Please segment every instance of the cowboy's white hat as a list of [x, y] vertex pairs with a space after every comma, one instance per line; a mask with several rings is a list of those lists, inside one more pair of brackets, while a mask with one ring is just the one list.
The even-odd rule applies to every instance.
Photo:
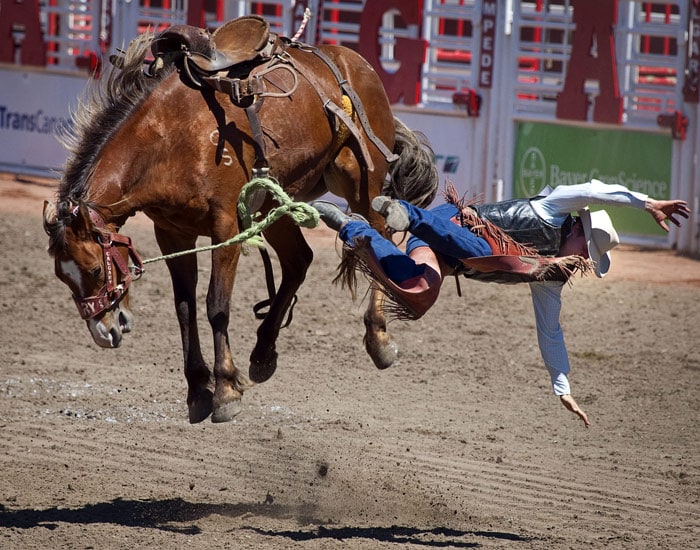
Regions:
[[620, 242], [618, 235], [606, 210], [600, 210], [592, 212], [587, 208], [578, 212], [583, 224], [584, 232], [590, 258], [593, 262], [596, 275], [602, 278], [609, 271], [611, 262], [610, 250], [617, 246]]

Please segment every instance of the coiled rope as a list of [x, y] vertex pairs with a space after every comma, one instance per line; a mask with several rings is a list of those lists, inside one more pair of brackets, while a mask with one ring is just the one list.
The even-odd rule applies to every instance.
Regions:
[[[238, 211], [244, 230], [228, 240], [219, 243], [177, 252], [144, 260], [143, 264], [166, 260], [190, 254], [213, 250], [224, 247], [241, 244], [265, 248], [265, 244], [261, 235], [264, 230], [285, 215], [292, 217], [296, 224], [308, 228], [315, 228], [319, 222], [318, 211], [306, 203], [293, 201], [284, 191], [279, 183], [272, 178], [259, 177], [253, 179], [242, 187], [238, 202]], [[272, 209], [262, 220], [260, 212], [250, 210], [250, 204], [262, 204], [260, 192], [268, 192], [280, 205]]]

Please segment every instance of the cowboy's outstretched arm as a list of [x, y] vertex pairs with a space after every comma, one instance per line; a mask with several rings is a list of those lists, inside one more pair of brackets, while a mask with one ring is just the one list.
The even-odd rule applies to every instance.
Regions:
[[586, 414], [578, 405], [574, 399], [571, 394], [568, 394], [560, 396], [561, 403], [570, 411], [579, 416], [584, 423], [586, 428], [590, 427], [590, 423]]
[[531, 293], [533, 301], [540, 352], [551, 377], [554, 394], [559, 396], [562, 404], [570, 411], [578, 415], [588, 428], [589, 424], [587, 415], [577, 404], [571, 395], [571, 390], [567, 374], [570, 369], [568, 356], [559, 319], [561, 307], [561, 291], [563, 283], [558, 284], [543, 282], [530, 283]]
[[647, 198], [645, 204], [645, 209], [654, 219], [658, 225], [668, 232], [669, 228], [665, 220], [668, 220], [677, 226], [680, 226], [680, 220], [676, 219], [678, 215], [688, 219], [690, 211], [685, 200], [656, 200], [651, 198]]

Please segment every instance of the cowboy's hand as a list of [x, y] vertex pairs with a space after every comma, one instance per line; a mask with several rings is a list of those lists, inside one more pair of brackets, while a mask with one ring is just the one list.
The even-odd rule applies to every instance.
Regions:
[[675, 216], [681, 216], [688, 219], [690, 211], [685, 200], [658, 200], [647, 198], [645, 207], [646, 211], [650, 213], [658, 225], [668, 232], [669, 228], [665, 220], [668, 220], [677, 226], [680, 226], [680, 220]]
[[570, 394], [560, 396], [560, 399], [565, 408], [579, 416], [584, 423], [587, 429], [590, 425], [586, 413], [579, 407], [574, 399]]

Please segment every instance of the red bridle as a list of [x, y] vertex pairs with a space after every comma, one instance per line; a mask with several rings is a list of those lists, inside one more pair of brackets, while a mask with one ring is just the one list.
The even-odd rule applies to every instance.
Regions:
[[[132, 244], [130, 237], [109, 231], [99, 213], [88, 206], [89, 216], [96, 229], [95, 233], [97, 241], [102, 246], [105, 275], [105, 284], [96, 295], [83, 298], [73, 297], [78, 309], [81, 318], [85, 320], [93, 318], [101, 313], [114, 307], [125, 295], [132, 280], [137, 280], [142, 274], [144, 270], [142, 261]], [[118, 246], [126, 246], [128, 250], [128, 255], [133, 261], [131, 268], [117, 249]], [[120, 283], [115, 268], [121, 273], [122, 278]]]

